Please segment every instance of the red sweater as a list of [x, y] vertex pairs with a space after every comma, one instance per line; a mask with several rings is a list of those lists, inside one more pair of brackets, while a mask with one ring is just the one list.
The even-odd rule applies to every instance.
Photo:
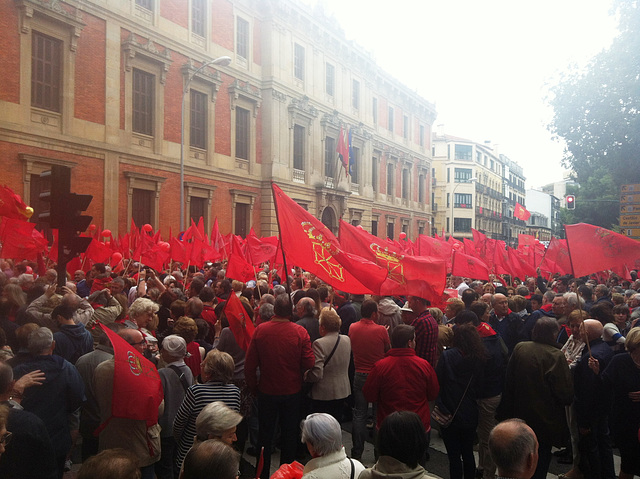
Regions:
[[[270, 321], [260, 324], [255, 330], [245, 360], [245, 377], [247, 384], [253, 392], [258, 391], [265, 394], [274, 395], [287, 395], [294, 394], [300, 391], [302, 387], [302, 374], [315, 365], [315, 358], [311, 345], [310, 339], [306, 329], [285, 319], [275, 317]], [[260, 368], [260, 377], [258, 381], [257, 372]]]
[[387, 352], [387, 356], [376, 363], [367, 378], [363, 391], [365, 398], [370, 402], [376, 402], [378, 406], [377, 413], [377, 427], [380, 428], [382, 421], [390, 414], [395, 411], [404, 410], [412, 411], [418, 414], [422, 420], [426, 432], [430, 431], [430, 416], [429, 401], [435, 400], [439, 392], [439, 385], [436, 373], [429, 362], [417, 356], [415, 350], [410, 348], [392, 348]]

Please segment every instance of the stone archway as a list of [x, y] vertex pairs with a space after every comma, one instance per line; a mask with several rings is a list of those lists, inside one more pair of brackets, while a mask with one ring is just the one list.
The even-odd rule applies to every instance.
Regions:
[[332, 207], [327, 206], [323, 209], [321, 221], [333, 234], [337, 235], [338, 231], [337, 217], [335, 212]]

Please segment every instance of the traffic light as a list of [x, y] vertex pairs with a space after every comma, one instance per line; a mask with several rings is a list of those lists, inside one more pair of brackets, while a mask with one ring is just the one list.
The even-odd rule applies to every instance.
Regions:
[[40, 175], [49, 185], [40, 195], [40, 199], [48, 203], [49, 208], [38, 215], [39, 221], [46, 223], [52, 228], [58, 228], [58, 264], [56, 269], [58, 273], [58, 286], [64, 286], [66, 281], [66, 265], [74, 257], [86, 250], [92, 239], [88, 237], [81, 237], [77, 234], [86, 231], [93, 217], [81, 214], [88, 208], [92, 200], [92, 195], [83, 195], [72, 193], [70, 184], [71, 174], [70, 168], [56, 165], [52, 165], [51, 170], [44, 172]]
[[575, 208], [575, 196], [573, 195], [567, 195], [566, 197], [566, 201], [567, 209], [570, 210], [574, 210]]
[[48, 208], [38, 214], [38, 222], [48, 224], [50, 228], [59, 228], [64, 220], [66, 209], [65, 199], [70, 190], [70, 169], [62, 166], [53, 165], [51, 169], [40, 174], [44, 187], [38, 198], [43, 202], [48, 203]]

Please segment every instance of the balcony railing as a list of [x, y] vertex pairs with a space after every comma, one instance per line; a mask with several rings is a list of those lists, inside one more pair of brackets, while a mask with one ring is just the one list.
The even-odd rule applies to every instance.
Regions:
[[470, 203], [454, 203], [454, 208], [470, 209], [472, 208], [472, 204]]
[[293, 182], [298, 183], [305, 183], [305, 170], [293, 169]]

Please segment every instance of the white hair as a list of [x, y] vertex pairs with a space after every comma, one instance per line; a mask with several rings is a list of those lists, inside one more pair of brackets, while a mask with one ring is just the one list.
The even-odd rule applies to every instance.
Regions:
[[342, 446], [342, 434], [340, 424], [333, 416], [325, 413], [315, 413], [309, 415], [303, 423], [302, 428], [302, 443], [309, 443], [317, 455], [322, 456], [341, 450]]

